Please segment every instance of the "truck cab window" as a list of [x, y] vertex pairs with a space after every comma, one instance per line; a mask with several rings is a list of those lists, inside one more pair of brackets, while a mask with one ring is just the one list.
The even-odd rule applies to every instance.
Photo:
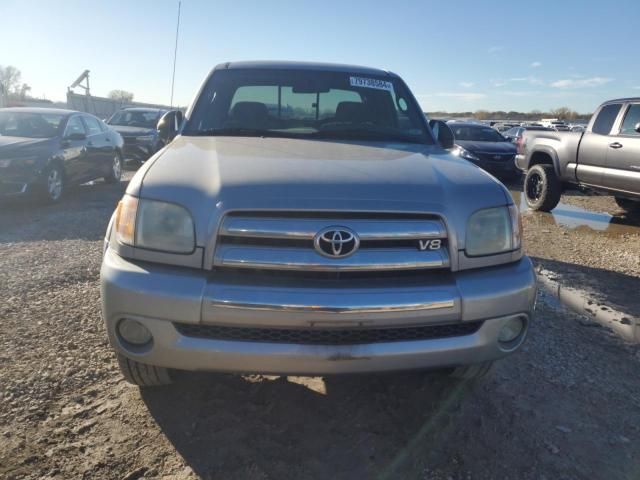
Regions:
[[620, 134], [625, 135], [629, 135], [640, 136], [640, 133], [637, 132], [635, 128], [638, 123], [640, 123], [640, 104], [634, 104], [630, 105], [621, 128]]
[[604, 135], [609, 135], [610, 133], [616, 118], [621, 108], [622, 104], [610, 104], [603, 107], [599, 113], [594, 123], [592, 128], [592, 132], [597, 134]]

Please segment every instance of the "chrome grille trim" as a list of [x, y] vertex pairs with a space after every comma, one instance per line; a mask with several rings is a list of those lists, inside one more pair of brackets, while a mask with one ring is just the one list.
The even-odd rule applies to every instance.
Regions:
[[253, 246], [219, 245], [216, 250], [214, 265], [224, 267], [289, 270], [326, 271], [348, 271], [363, 270], [380, 271], [422, 269], [448, 268], [450, 264], [448, 253], [445, 248], [435, 251], [421, 251], [409, 248], [385, 249], [361, 249], [349, 257], [334, 259], [321, 256], [312, 249], [300, 248], [285, 248]]
[[[440, 217], [381, 213], [377, 219], [375, 212], [364, 216], [362, 212], [296, 212], [294, 216], [285, 212], [244, 212], [232, 213], [225, 216], [219, 228], [213, 261], [213, 267], [265, 270], [324, 272], [362, 272], [405, 271], [427, 269], [447, 269], [451, 267], [445, 224]], [[361, 247], [350, 256], [338, 258], [321, 255], [314, 246], [313, 241], [317, 234], [327, 228], [346, 229], [355, 233]], [[442, 239], [441, 247], [434, 250], [420, 250], [419, 241]]]
[[262, 218], [226, 217], [219, 235], [226, 236], [252, 238], [297, 239], [312, 240], [318, 231], [324, 228], [337, 225], [345, 225], [357, 232], [361, 240], [400, 240], [446, 238], [446, 231], [441, 221], [428, 219], [422, 220], [381, 220], [377, 221], [365, 219], [336, 219], [332, 218], [320, 219]]

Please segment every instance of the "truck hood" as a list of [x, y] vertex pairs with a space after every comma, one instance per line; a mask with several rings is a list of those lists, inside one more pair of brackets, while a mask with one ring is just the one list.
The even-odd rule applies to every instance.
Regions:
[[179, 136], [166, 148], [145, 165], [129, 184], [128, 193], [146, 198], [170, 201], [187, 207], [194, 215], [198, 244], [203, 246], [216, 230], [218, 222], [223, 213], [232, 210], [316, 210], [433, 213], [442, 215], [452, 229], [463, 231], [470, 214], [479, 209], [511, 203], [511, 198], [505, 188], [493, 177], [469, 162], [448, 154], [438, 147], [412, 144], [346, 142], [273, 138], [221, 137], [195, 137]]

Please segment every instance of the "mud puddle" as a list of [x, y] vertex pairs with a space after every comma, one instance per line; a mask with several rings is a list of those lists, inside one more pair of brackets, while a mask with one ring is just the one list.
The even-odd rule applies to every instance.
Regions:
[[532, 211], [527, 205], [525, 198], [521, 191], [511, 189], [510, 191], [515, 203], [520, 207], [520, 212], [524, 215], [538, 215], [542, 223], [564, 227], [572, 229], [585, 228], [606, 233], [615, 235], [630, 234], [640, 234], [640, 228], [635, 221], [622, 216], [615, 216], [608, 213], [591, 211], [580, 207], [561, 202], [558, 205], [551, 213], [537, 212]]

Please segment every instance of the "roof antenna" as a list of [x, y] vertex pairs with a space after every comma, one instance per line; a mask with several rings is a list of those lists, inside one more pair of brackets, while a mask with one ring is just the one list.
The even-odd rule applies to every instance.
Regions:
[[175, 41], [174, 53], [173, 70], [171, 88], [171, 94], [170, 105], [172, 109], [173, 107], [174, 88], [175, 78], [176, 64], [178, 44], [179, 32], [180, 20], [181, 4], [181, 0], [178, 0], [178, 8], [177, 23]]

